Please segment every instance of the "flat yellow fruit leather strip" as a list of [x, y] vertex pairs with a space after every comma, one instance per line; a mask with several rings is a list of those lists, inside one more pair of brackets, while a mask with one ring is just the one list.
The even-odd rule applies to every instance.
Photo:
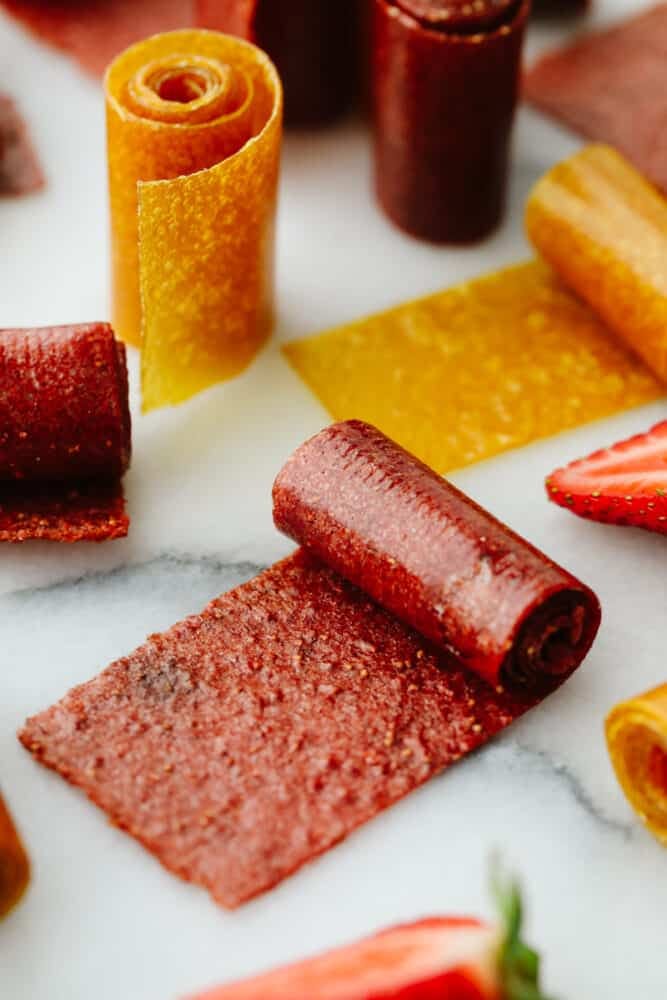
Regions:
[[615, 341], [591, 311], [567, 292], [545, 264], [530, 261], [308, 339], [285, 344], [286, 357], [337, 421], [357, 417], [375, 425], [441, 473], [660, 397], [663, 390], [654, 377], [624, 346]]
[[619, 781], [629, 801], [643, 821], [659, 840], [667, 846], [667, 685], [658, 688], [615, 707], [607, 719], [606, 734], [610, 756]]
[[248, 365], [268, 335], [272, 323], [274, 226], [282, 126], [282, 90], [276, 70], [266, 55], [250, 43], [214, 32], [189, 30], [154, 36], [129, 48], [111, 64], [106, 76], [109, 177], [112, 233], [112, 289], [114, 326], [124, 340], [142, 346], [142, 386], [144, 410], [181, 402], [207, 386], [236, 375]]
[[553, 267], [567, 286], [587, 302], [608, 326], [646, 361], [648, 365], [663, 381], [667, 381], [667, 202], [630, 163], [610, 147], [593, 144], [549, 171], [537, 184], [528, 200], [526, 219], [528, 235], [541, 254]]

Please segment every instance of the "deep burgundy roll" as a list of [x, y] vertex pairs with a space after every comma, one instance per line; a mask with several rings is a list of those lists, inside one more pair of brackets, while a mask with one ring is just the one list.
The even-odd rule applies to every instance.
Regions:
[[300, 447], [288, 461], [273, 484], [274, 519], [277, 527], [409, 625], [438, 644], [491, 683], [542, 691], [555, 687], [579, 665], [589, 649], [600, 624], [600, 604], [591, 590], [377, 430], [357, 420], [330, 426]]
[[284, 85], [286, 122], [293, 126], [320, 126], [335, 120], [349, 109], [359, 89], [359, 48], [361, 4], [366, 0], [199, 0], [196, 19], [199, 25], [241, 35], [251, 39], [268, 53], [276, 65]]
[[121, 477], [129, 465], [131, 428], [128, 401], [128, 384], [124, 345], [116, 341], [111, 326], [100, 323], [26, 330], [0, 330], [0, 482], [57, 482], [101, 480], [113, 481]]
[[465, 0], [372, 0], [374, 7], [372, 31], [372, 95], [374, 130], [375, 185], [378, 198], [386, 214], [407, 233], [436, 242], [469, 243], [485, 237], [498, 225], [504, 211], [511, 133], [518, 95], [523, 37], [531, 0], [478, 0], [474, 5]]

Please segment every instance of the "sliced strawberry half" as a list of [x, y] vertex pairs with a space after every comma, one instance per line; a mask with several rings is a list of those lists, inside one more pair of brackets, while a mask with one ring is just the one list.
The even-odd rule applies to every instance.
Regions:
[[650, 430], [595, 453], [554, 472], [545, 482], [550, 500], [580, 516], [602, 522], [636, 527], [667, 534], [667, 420], [659, 423]]
[[521, 903], [516, 884], [501, 888], [500, 897], [505, 927], [495, 927], [471, 918], [437, 917], [391, 928], [360, 942], [242, 982], [228, 985], [200, 994], [191, 1000], [547, 1000], [539, 991], [539, 961], [537, 955], [520, 941]]

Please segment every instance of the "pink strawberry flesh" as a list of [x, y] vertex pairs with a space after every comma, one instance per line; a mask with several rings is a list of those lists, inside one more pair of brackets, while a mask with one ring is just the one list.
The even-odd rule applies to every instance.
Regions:
[[595, 453], [554, 472], [546, 481], [547, 491], [551, 500], [580, 516], [606, 523], [634, 526], [661, 533], [667, 533], [667, 420], [658, 424], [650, 430]]
[[360, 942], [237, 984], [232, 984], [200, 994], [190, 1000], [501, 1000], [500, 957], [502, 941], [497, 929], [471, 919], [434, 918], [390, 929]]

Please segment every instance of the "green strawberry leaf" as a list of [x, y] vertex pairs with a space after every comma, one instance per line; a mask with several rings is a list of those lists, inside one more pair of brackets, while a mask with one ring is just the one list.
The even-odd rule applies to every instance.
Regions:
[[520, 939], [523, 920], [523, 907], [520, 887], [518, 881], [504, 873], [497, 859], [492, 863], [491, 878], [491, 887], [493, 896], [500, 914], [504, 931], [504, 936], [500, 956], [500, 968], [503, 991], [503, 1000], [552, 1000], [541, 991], [539, 983], [540, 975], [540, 956]]

